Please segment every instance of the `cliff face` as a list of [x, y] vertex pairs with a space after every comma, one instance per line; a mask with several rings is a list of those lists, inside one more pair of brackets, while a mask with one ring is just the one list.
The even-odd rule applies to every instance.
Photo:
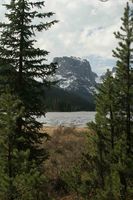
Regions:
[[83, 98], [89, 101], [90, 98], [90, 102], [93, 96], [93, 91], [94, 93], [97, 84], [95, 80], [96, 80], [97, 76], [96, 73], [92, 72], [90, 64], [88, 60], [72, 57], [56, 57], [58, 58], [54, 58], [54, 62], [57, 62], [58, 64], [58, 69], [56, 73], [56, 80], [58, 80], [58, 86], [63, 89], [67, 91], [76, 93], [77, 94]]
[[58, 63], [58, 68], [55, 75], [54, 76], [54, 80], [58, 81], [57, 85], [55, 86], [50, 90], [46, 90], [46, 104], [48, 105], [48, 109], [52, 111], [79, 111], [86, 110], [91, 111], [95, 109], [94, 97], [94, 93], [96, 89], [97, 83], [96, 81], [98, 78], [97, 74], [92, 71], [89, 61], [85, 59], [81, 60], [83, 59], [72, 57], [57, 57], [52, 61]]

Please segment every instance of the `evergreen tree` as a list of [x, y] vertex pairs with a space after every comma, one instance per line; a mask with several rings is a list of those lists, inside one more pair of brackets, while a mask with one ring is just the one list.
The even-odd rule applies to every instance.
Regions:
[[21, 115], [20, 111], [18, 111], [18, 107], [20, 103], [17, 99], [15, 96], [15, 98], [13, 97], [8, 93], [1, 95], [0, 100], [0, 177], [1, 181], [0, 186], [0, 199], [12, 199], [12, 192], [13, 188], [12, 179], [15, 169], [13, 165], [14, 160], [14, 154], [15, 150], [14, 145], [14, 133], [16, 121], [17, 117]]
[[115, 33], [116, 38], [119, 40], [119, 47], [115, 48], [117, 49], [113, 51], [114, 58], [115, 57], [119, 60], [117, 61], [116, 74], [116, 83], [117, 87], [116, 87], [118, 99], [118, 115], [120, 109], [121, 115], [119, 115], [121, 122], [123, 122], [125, 127], [123, 127], [125, 132], [126, 132], [127, 138], [127, 151], [129, 152], [131, 151], [132, 135], [131, 117], [133, 113], [132, 105], [133, 91], [133, 78], [132, 63], [133, 59], [132, 56], [133, 49], [132, 51], [133, 35], [133, 16], [130, 8], [128, 3], [127, 2], [127, 6], [125, 9], [124, 16], [122, 19], [123, 24], [121, 28], [122, 31], [120, 33], [119, 31]]
[[[88, 137], [93, 143], [94, 147], [93, 152], [88, 152], [85, 156], [85, 162], [86, 170], [89, 171], [88, 177], [90, 177], [86, 183], [86, 189], [91, 187], [93, 192], [92, 199], [120, 199], [124, 200], [128, 199], [132, 199], [133, 195], [132, 187], [133, 185], [133, 179], [132, 175], [133, 169], [133, 158], [132, 154], [133, 150], [133, 124], [132, 120], [133, 112], [133, 70], [132, 66], [133, 60], [133, 52], [132, 48], [133, 40], [133, 14], [132, 7], [127, 3], [122, 20], [121, 32], [115, 33], [116, 38], [120, 41], [119, 46], [112, 52], [117, 59], [116, 72], [114, 79], [109, 71], [99, 89], [98, 93], [96, 97], [96, 109], [97, 113], [96, 115], [95, 122], [88, 125], [93, 131], [95, 135]], [[90, 174], [90, 168], [92, 172]]]
[[[45, 199], [40, 193], [39, 189], [42, 185], [39, 184], [43, 181], [42, 172], [42, 162], [46, 159], [47, 155], [42, 146], [42, 140], [46, 134], [41, 133], [42, 124], [37, 121], [37, 117], [45, 115], [44, 94], [44, 88], [50, 84], [47, 80], [48, 76], [54, 74], [57, 65], [53, 63], [49, 64], [45, 64], [47, 51], [35, 47], [35, 41], [36, 31], [41, 31], [49, 29], [54, 24], [57, 22], [56, 20], [44, 22], [45, 18], [49, 18], [53, 16], [53, 12], [43, 13], [38, 10], [42, 9], [45, 6], [44, 1], [40, 1], [18, 0], [11, 0], [10, 4], [5, 4], [7, 11], [5, 15], [7, 19], [5, 23], [0, 23], [1, 34], [0, 39], [0, 93], [2, 100], [1, 109], [5, 110], [6, 103], [9, 110], [13, 109], [15, 113], [14, 103], [16, 105], [15, 96], [21, 102], [17, 106], [17, 113], [20, 113], [22, 109], [24, 111], [20, 114], [14, 115], [12, 110], [10, 114], [7, 109], [1, 113], [0, 118], [1, 127], [0, 128], [0, 135], [2, 144], [1, 149], [4, 154], [6, 154], [6, 146], [10, 144], [9, 159], [5, 160], [5, 156], [1, 156], [0, 167], [2, 167], [2, 175], [4, 183], [3, 185], [9, 185], [9, 190], [5, 190], [6, 198], [4, 195], [3, 199]], [[9, 88], [10, 93], [13, 98], [11, 96], [11, 104], [6, 101], [5, 106], [3, 96], [6, 92], [6, 88]], [[3, 120], [3, 114], [6, 113], [7, 119]], [[10, 138], [9, 144], [7, 144], [6, 136]], [[5, 123], [7, 123], [8, 133], [6, 129]], [[35, 196], [36, 188], [38, 188], [38, 192]], [[7, 178], [10, 184], [6, 184]], [[26, 197], [26, 191], [29, 196]], [[12, 136], [13, 138], [13, 144], [12, 141]]]
[[[45, 176], [41, 174], [34, 163], [29, 163], [30, 149], [23, 150], [19, 151], [16, 145], [18, 140], [22, 140], [22, 136], [18, 137], [15, 132], [17, 118], [23, 115], [24, 110], [22, 106], [22, 102], [15, 96], [11, 95], [11, 94], [8, 90], [6, 93], [1, 95], [0, 100], [0, 156], [0, 181], [1, 179], [0, 186], [0, 200], [6, 200], [18, 199], [22, 200], [27, 199], [31, 200], [36, 199], [45, 199], [44, 194], [46, 197], [46, 199], [50, 199], [46, 196], [45, 188], [46, 190], [46, 180]], [[19, 109], [21, 104], [21, 110]]]
[[[16, 138], [19, 139], [21, 138], [16, 137], [15, 132], [17, 118], [22, 115], [23, 109], [20, 110], [19, 108], [21, 104], [21, 102], [16, 96], [12, 96], [9, 91], [6, 91], [6, 93], [1, 95], [0, 98], [0, 151], [0, 174], [1, 178], [0, 189], [0, 199], [14, 199], [14, 195], [15, 195], [14, 191], [13, 182], [13, 177], [15, 177], [16, 172], [21, 171], [22, 165], [24, 164], [23, 159], [27, 156], [22, 153], [27, 153], [25, 152], [19, 152], [19, 154], [15, 144], [17, 143]], [[19, 157], [21, 153], [21, 163]]]
[[133, 51], [132, 47], [133, 41], [133, 7], [130, 7], [130, 5], [128, 2], [122, 20], [121, 32], [119, 32], [119, 31], [115, 33], [116, 38], [119, 40], [119, 46], [113, 52], [114, 57], [118, 58], [117, 63], [116, 69], [115, 88], [115, 93], [117, 101], [116, 114], [117, 112], [116, 120], [118, 124], [117, 123], [117, 128], [121, 139], [122, 137], [123, 139], [123, 144], [120, 149], [122, 153], [123, 147], [125, 147], [125, 151], [123, 151], [123, 155], [118, 157], [121, 164], [121, 166], [119, 170], [120, 179], [121, 183], [121, 194], [123, 199], [127, 199], [126, 198], [128, 191], [127, 192], [129, 183], [130, 185], [131, 179], [130, 174], [132, 174], [133, 170], [133, 164], [132, 159], [133, 159], [132, 155], [133, 151], [133, 124], [132, 120], [133, 112], [133, 65], [132, 67], [133, 61]]
[[[115, 199], [115, 196], [119, 197], [118, 185], [116, 184], [118, 181], [118, 173], [116, 173], [114, 162], [115, 158], [115, 146], [117, 138], [117, 134], [115, 116], [115, 102], [114, 89], [115, 91], [114, 84], [114, 79], [110, 71], [108, 71], [103, 81], [103, 82], [99, 88], [99, 92], [96, 96], [96, 100], [97, 104], [96, 108], [97, 114], [96, 113], [95, 124], [94, 122], [89, 124], [89, 128], [94, 131], [94, 135], [89, 135], [88, 141], [89, 139], [89, 148], [93, 149], [86, 154], [85, 153], [84, 159], [85, 167], [85, 171], [87, 170], [91, 171], [86, 181], [85, 186], [91, 192], [87, 195], [89, 195], [87, 199], [89, 199], [91, 194], [92, 198], [101, 199], [108, 199], [112, 200]], [[91, 147], [94, 146], [93, 148]]]
[[[44, 13], [37, 11], [45, 6], [43, 1], [33, 2], [26, 0], [11, 0], [10, 4], [5, 4], [8, 12], [6, 13], [7, 23], [1, 23], [0, 25], [2, 33], [0, 39], [0, 68], [1, 74], [0, 81], [1, 93], [7, 84], [11, 91], [17, 95], [22, 102], [25, 108], [25, 112], [23, 117], [19, 117], [17, 120], [16, 134], [20, 134], [24, 137], [24, 141], [18, 143], [18, 148], [30, 148], [31, 154], [31, 159], [34, 157], [37, 161], [37, 148], [39, 153], [40, 151], [38, 144], [42, 141], [40, 141], [42, 134], [40, 133], [41, 123], [37, 122], [36, 118], [42, 115], [45, 115], [45, 110], [42, 87], [47, 84], [47, 77], [55, 72], [56, 65], [52, 63], [50, 65], [43, 63], [46, 59], [45, 56], [49, 53], [46, 51], [35, 47], [34, 44], [36, 42], [34, 38], [36, 31], [46, 30], [52, 26], [56, 21], [54, 20], [50, 22], [40, 22], [39, 20], [38, 24], [35, 24], [35, 18], [44, 19], [47, 17], [51, 17], [53, 14], [52, 12]], [[41, 153], [39, 156], [41, 160]], [[41, 81], [38, 80], [41, 79]]]

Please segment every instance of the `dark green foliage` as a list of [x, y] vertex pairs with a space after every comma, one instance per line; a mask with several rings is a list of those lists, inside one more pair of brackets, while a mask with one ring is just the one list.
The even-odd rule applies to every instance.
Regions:
[[[105, 79], [99, 89], [99, 93], [97, 95], [96, 99], [97, 105], [96, 109], [97, 111], [96, 118], [94, 123], [89, 124], [89, 128], [93, 131], [93, 135], [89, 136], [88, 140], [89, 140], [88, 148], [91, 149], [84, 157], [85, 169], [83, 170], [90, 172], [86, 181], [85, 186], [90, 192], [87, 194], [92, 196], [91, 199], [108, 199], [112, 200], [118, 198], [120, 194], [118, 188], [119, 182], [119, 178], [118, 173], [116, 170], [116, 166], [115, 159], [117, 160], [118, 157], [117, 146], [115, 150], [115, 147], [117, 139], [117, 134], [115, 116], [115, 96], [113, 95], [114, 87], [114, 79], [109, 71], [108, 71]], [[89, 199], [89, 195], [88, 197], [87, 199]]]
[[[16, 141], [15, 140], [16, 136], [15, 135], [16, 121], [18, 117], [22, 114], [22, 111], [18, 110], [18, 108], [21, 102], [14, 97], [13, 97], [9, 94], [3, 94], [5, 95], [1, 95], [0, 100], [0, 151], [0, 175], [1, 179], [0, 188], [0, 199], [8, 199], [9, 196], [11, 196], [13, 188], [12, 177], [14, 173], [15, 175], [17, 171], [17, 167], [21, 167], [23, 166], [19, 166], [19, 164], [15, 162], [18, 156], [19, 156], [17, 153], [17, 149], [15, 146]], [[14, 166], [13, 164], [14, 162]]]
[[[1, 149], [0, 167], [1, 169], [1, 189], [1, 199], [30, 199], [45, 199], [41, 193], [41, 189], [44, 191], [43, 184], [45, 188], [45, 177], [42, 176], [43, 162], [47, 157], [47, 153], [42, 146], [42, 141], [46, 135], [40, 131], [43, 125], [35, 119], [41, 115], [45, 115], [44, 94], [44, 85], [46, 86], [50, 84], [47, 80], [48, 76], [54, 74], [57, 65], [53, 63], [49, 64], [45, 64], [47, 51], [35, 47], [35, 41], [36, 31], [48, 30], [51, 26], [57, 22], [56, 20], [46, 22], [48, 21], [44, 19], [52, 17], [54, 13], [50, 12], [46, 13], [42, 13], [40, 10], [45, 6], [43, 1], [39, 1], [19, 0], [11, 0], [9, 4], [5, 4], [7, 11], [5, 15], [6, 19], [5, 23], [0, 23], [1, 34], [0, 39], [0, 90], [1, 100], [0, 127]], [[8, 93], [6, 88], [8, 88]]]
[[[95, 123], [89, 124], [89, 128], [93, 131], [94, 135], [89, 138], [94, 146], [93, 150], [88, 152], [84, 157], [85, 169], [88, 173], [88, 180], [84, 186], [92, 189], [92, 199], [108, 200], [106, 199], [115, 200], [120, 199], [125, 200], [129, 200], [133, 198], [133, 192], [132, 188], [133, 184], [133, 140], [133, 96], [133, 70], [132, 66], [133, 60], [133, 52], [132, 48], [133, 40], [133, 16], [132, 7], [130, 8], [128, 2], [122, 20], [121, 32], [114, 33], [116, 37], [119, 41], [119, 46], [112, 52], [117, 59], [116, 68], [116, 73], [115, 77], [112, 77], [111, 73], [108, 71], [103, 83], [99, 88], [99, 91], [96, 97], [96, 107], [97, 115], [96, 113]], [[89, 195], [86, 199], [90, 199]]]
[[[20, 111], [20, 106], [23, 103], [15, 96], [11, 95], [9, 91], [0, 96], [0, 151], [0, 181], [1, 179], [0, 186], [0, 199], [3, 200], [18, 199], [22, 200], [27, 199], [31, 200], [36, 199], [44, 199], [44, 191], [46, 188], [46, 178], [39, 171], [34, 161], [29, 161], [30, 149], [21, 150], [17, 148], [17, 142], [25, 139], [20, 135], [16, 135], [16, 123], [18, 118], [23, 115], [24, 110], [22, 106]], [[48, 197], [45, 198], [48, 199]]]
[[121, 147], [119, 141], [119, 150], [124, 154], [119, 154], [119, 157], [121, 161], [121, 164], [119, 168], [119, 173], [121, 185], [121, 194], [123, 197], [125, 200], [130, 192], [133, 194], [130, 190], [131, 188], [131, 181], [133, 185], [133, 177], [129, 175], [133, 174], [133, 155], [132, 157], [133, 149], [133, 123], [132, 119], [133, 113], [133, 62], [133, 51], [132, 47], [133, 41], [133, 10], [132, 6], [131, 9], [128, 3], [127, 4], [122, 21], [123, 23], [121, 28], [121, 32], [114, 33], [116, 37], [119, 41], [119, 47], [114, 51], [113, 52], [115, 57], [118, 59], [117, 64], [116, 72], [115, 85], [115, 93], [117, 98], [116, 117], [117, 122], [119, 122], [119, 127], [117, 123], [117, 127], [120, 135]]
[[57, 87], [53, 87], [49, 90], [50, 89], [45, 89], [45, 105], [47, 106], [47, 110], [50, 111], [84, 111], [94, 111], [95, 109], [94, 98], [93, 100], [88, 98], [88, 100], [84, 98], [76, 93], [69, 92]]
[[124, 17], [122, 19], [123, 25], [122, 23], [121, 32], [119, 32], [119, 31], [115, 33], [116, 38], [119, 40], [119, 47], [115, 48], [117, 49], [113, 51], [114, 58], [115, 56], [118, 60], [117, 59], [116, 77], [115, 82], [116, 80], [116, 92], [117, 98], [118, 110], [119, 118], [117, 115], [117, 119], [120, 120], [123, 125], [124, 130], [126, 131], [127, 136], [127, 151], [131, 152], [131, 144], [132, 136], [131, 131], [132, 133], [131, 127], [132, 129], [131, 122], [131, 117], [133, 113], [132, 103], [133, 103], [132, 98], [133, 100], [133, 74], [132, 63], [133, 59], [132, 56], [133, 52], [132, 48], [133, 38], [133, 19], [132, 12], [130, 8], [128, 3], [124, 13]]
[[53, 13], [41, 13], [37, 10], [44, 7], [44, 2], [39, 2], [33, 3], [26, 0], [12, 0], [10, 4], [5, 5], [8, 11], [6, 15], [9, 21], [8, 23], [1, 23], [0, 25], [2, 32], [0, 40], [0, 61], [1, 81], [0, 88], [1, 86], [1, 91], [4, 90], [5, 84], [8, 85], [13, 93], [15, 93], [23, 103], [25, 110], [23, 118], [18, 118], [17, 122], [16, 133], [20, 133], [25, 140], [18, 143], [18, 148], [30, 148], [31, 155], [31, 159], [37, 158], [37, 154], [39, 153], [39, 158], [41, 162], [40, 146], [37, 146], [41, 143], [41, 139], [43, 136], [39, 131], [42, 125], [42, 124], [36, 121], [36, 117], [38, 117], [45, 114], [45, 106], [43, 102], [43, 92], [42, 87], [47, 84], [46, 78], [54, 73], [56, 68], [55, 64], [51, 63], [50, 65], [43, 63], [46, 59], [45, 57], [49, 52], [34, 47], [35, 39], [34, 41], [35, 31], [42, 31], [43, 29], [47, 30], [49, 27], [57, 21], [45, 22], [40, 22], [37, 24], [35, 24], [35, 18], [44, 19], [53, 15]]

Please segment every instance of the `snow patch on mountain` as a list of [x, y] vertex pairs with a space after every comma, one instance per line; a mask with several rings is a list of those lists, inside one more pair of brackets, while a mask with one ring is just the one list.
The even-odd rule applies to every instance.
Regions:
[[64, 56], [66, 57], [60, 57], [54, 58], [53, 62], [57, 62], [58, 64], [58, 69], [57, 69], [55, 77], [58, 82], [58, 86], [63, 89], [68, 91], [75, 92], [85, 98], [89, 98], [89, 96], [93, 96], [94, 92], [96, 89], [97, 82], [96, 81], [98, 77], [97, 78], [97, 74], [92, 71], [90, 64], [88, 60], [75, 57], [68, 57]]
[[98, 84], [102, 83], [102, 81], [101, 76], [97, 76], [95, 79], [96, 83]]

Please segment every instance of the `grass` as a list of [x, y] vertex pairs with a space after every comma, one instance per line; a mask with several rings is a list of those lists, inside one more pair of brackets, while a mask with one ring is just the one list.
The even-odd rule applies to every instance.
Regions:
[[44, 130], [50, 135], [50, 139], [46, 142], [44, 144], [45, 148], [49, 151], [49, 158], [45, 163], [45, 164], [44, 168], [47, 176], [52, 184], [50, 187], [50, 193], [52, 193], [55, 199], [64, 200], [72, 200], [74, 199], [73, 194], [69, 196], [70, 195], [67, 196], [66, 192], [63, 187], [62, 189], [61, 177], [61, 173], [72, 168], [74, 166], [78, 165], [82, 158], [82, 155], [86, 148], [86, 136], [87, 128], [64, 127], [63, 127], [62, 126], [58, 127], [46, 127]]

